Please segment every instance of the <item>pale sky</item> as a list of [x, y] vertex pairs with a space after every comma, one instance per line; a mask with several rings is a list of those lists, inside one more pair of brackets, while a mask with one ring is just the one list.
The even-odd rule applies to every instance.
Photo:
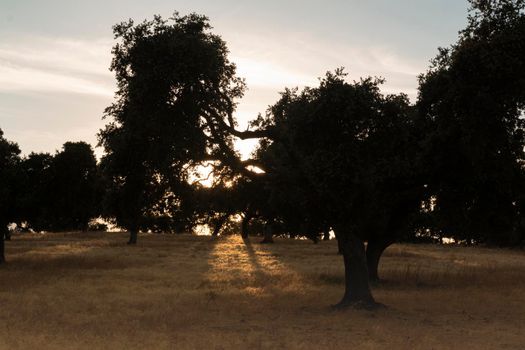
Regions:
[[[383, 92], [405, 92], [415, 102], [418, 74], [424, 72], [439, 46], [448, 46], [456, 40], [458, 31], [465, 27], [468, 5], [466, 0], [391, 0], [301, 1], [289, 0], [244, 1], [112, 0], [0, 0], [0, 127], [8, 139], [18, 143], [25, 155], [32, 151], [55, 152], [64, 142], [84, 140], [96, 146], [96, 134], [105, 123], [101, 118], [105, 107], [111, 104], [116, 81], [109, 69], [113, 41], [112, 24], [131, 18], [138, 22], [157, 14], [167, 18], [176, 10], [183, 14], [194, 12], [206, 15], [210, 18], [214, 33], [222, 36], [230, 50], [230, 60], [237, 64], [238, 75], [245, 78], [249, 89], [238, 107], [237, 116], [242, 126], [276, 101], [284, 87], [316, 85], [319, 77], [329, 70], [344, 66], [351, 80], [370, 75], [386, 77]], [[250, 143], [239, 146], [245, 155], [249, 152]]]

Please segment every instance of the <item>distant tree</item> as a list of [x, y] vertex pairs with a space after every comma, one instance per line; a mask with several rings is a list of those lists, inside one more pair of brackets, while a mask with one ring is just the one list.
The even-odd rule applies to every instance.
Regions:
[[26, 222], [30, 229], [38, 231], [86, 230], [90, 219], [100, 215], [100, 203], [103, 189], [97, 167], [97, 163], [91, 146], [84, 142], [66, 142], [61, 150], [53, 156], [46, 153], [32, 153], [21, 161], [19, 169], [19, 176], [23, 185], [19, 191], [17, 199], [20, 222]]
[[49, 229], [54, 231], [73, 230], [86, 230], [90, 220], [100, 214], [100, 206], [101, 194], [100, 181], [98, 177], [97, 162], [92, 147], [84, 142], [66, 142], [61, 151], [56, 153], [51, 162], [48, 186], [48, 200], [47, 207], [50, 224]]
[[9, 141], [4, 138], [2, 129], [0, 129], [0, 264], [5, 263], [5, 253], [4, 238], [9, 238], [8, 224], [17, 220], [15, 208], [16, 194], [15, 190], [17, 187], [18, 179], [17, 175], [20, 158], [20, 150], [17, 144]]
[[23, 158], [20, 164], [20, 177], [23, 184], [17, 198], [20, 214], [20, 222], [23, 221], [33, 230], [38, 231], [49, 230], [51, 226], [50, 220], [51, 214], [51, 208], [50, 201], [53, 196], [50, 184], [51, 180], [53, 156], [47, 153], [30, 153], [28, 156]]
[[461, 241], [503, 244], [518, 244], [525, 239], [522, 223], [525, 206], [523, 199], [525, 181], [523, 167], [524, 163], [525, 53], [525, 24], [524, 1], [516, 0], [482, 1], [472, 1], [467, 28], [461, 32], [457, 43], [446, 49], [441, 49], [428, 72], [420, 77], [418, 109], [427, 126], [426, 157], [429, 176], [430, 192], [435, 196], [434, 225], [442, 234]]
[[130, 233], [129, 244], [136, 243], [138, 231], [142, 218], [152, 213], [157, 216], [166, 214], [166, 206], [173, 212], [185, 199], [180, 188], [186, 188], [190, 166], [219, 158], [229, 165], [239, 163], [233, 148], [233, 139], [223, 126], [226, 118], [234, 124], [232, 113], [235, 107], [234, 99], [243, 96], [244, 82], [235, 76], [235, 65], [228, 61], [226, 45], [219, 36], [211, 34], [207, 17], [194, 14], [182, 16], [176, 13], [168, 20], [164, 20], [159, 16], [136, 25], [132, 20], [114, 26], [115, 37], [120, 40], [113, 49], [114, 56], [111, 68], [116, 74], [118, 86], [115, 103], [106, 109], [105, 116], [112, 119], [99, 134], [100, 144], [104, 146], [106, 153], [102, 160], [102, 167], [109, 185], [106, 201], [108, 215], [115, 216], [119, 225], [128, 229]]

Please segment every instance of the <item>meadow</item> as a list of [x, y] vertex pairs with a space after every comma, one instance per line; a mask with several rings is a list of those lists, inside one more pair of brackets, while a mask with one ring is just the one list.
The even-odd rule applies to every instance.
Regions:
[[525, 345], [525, 252], [521, 250], [490, 249], [479, 247], [395, 244], [385, 252], [380, 269], [383, 282], [373, 286], [374, 297], [388, 307], [372, 311], [350, 309], [338, 312], [329, 306], [338, 302], [343, 292], [343, 265], [334, 240], [314, 245], [311, 241], [279, 239], [272, 245], [260, 245], [256, 236], [245, 242], [238, 236], [211, 237], [186, 235], [141, 235], [137, 246], [126, 246], [126, 233], [91, 233], [16, 234], [7, 245], [8, 264], [0, 268], [0, 349], [98, 349], [347, 349], [523, 349]]

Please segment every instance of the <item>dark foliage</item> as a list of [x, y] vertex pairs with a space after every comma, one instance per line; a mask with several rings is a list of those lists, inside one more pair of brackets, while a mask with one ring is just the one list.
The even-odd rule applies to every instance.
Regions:
[[522, 218], [524, 207], [524, 178], [523, 167], [525, 87], [525, 30], [524, 1], [473, 1], [468, 26], [461, 34], [457, 43], [447, 49], [441, 49], [429, 71], [420, 77], [419, 112], [427, 125], [426, 161], [429, 169], [431, 190], [436, 199], [433, 226], [441, 234], [462, 241], [515, 245], [524, 239]]
[[420, 202], [424, 192], [424, 187], [417, 163], [418, 148], [415, 140], [413, 111], [404, 95], [383, 96], [379, 90], [381, 80], [369, 78], [351, 83], [346, 82], [341, 69], [321, 79], [319, 88], [308, 88], [300, 92], [296, 90], [286, 90], [279, 101], [269, 109], [265, 117], [260, 117], [255, 124], [260, 127], [272, 127], [276, 136], [271, 140], [262, 140], [258, 155], [267, 172], [270, 189], [269, 204], [285, 223], [311, 237], [332, 227], [342, 245], [347, 271], [353, 271], [347, 280], [347, 293], [342, 303], [373, 302], [368, 286], [368, 278], [363, 241], [377, 240], [391, 244], [407, 227], [410, 216], [418, 212]]
[[63, 145], [63, 149], [54, 156], [51, 165], [47, 200], [49, 213], [48, 217], [51, 223], [49, 229], [54, 231], [75, 230], [86, 230], [90, 219], [100, 215], [99, 206], [101, 195], [101, 184], [99, 179], [96, 159], [91, 146], [84, 142], [67, 142]]
[[84, 142], [65, 142], [62, 150], [53, 155], [42, 153], [32, 153], [20, 162], [19, 179], [23, 186], [19, 191], [17, 199], [19, 214], [18, 223], [25, 222], [35, 231], [50, 231], [83, 230], [87, 228], [90, 219], [100, 215], [100, 203], [103, 189], [97, 167], [96, 159], [91, 146]]
[[[99, 134], [100, 143], [107, 151], [102, 161], [102, 166], [109, 188], [106, 199], [107, 214], [116, 217], [117, 223], [131, 232], [130, 243], [135, 243], [137, 230], [144, 226], [144, 218], [159, 216], [169, 218], [176, 212], [180, 214], [184, 202], [191, 199], [191, 190], [188, 185], [189, 170], [193, 164], [216, 159], [237, 161], [231, 137], [225, 128], [219, 128], [227, 119], [234, 125], [232, 113], [235, 106], [234, 99], [243, 95], [244, 82], [235, 76], [235, 65], [228, 61], [226, 44], [218, 36], [211, 33], [207, 17], [197, 15], [179, 16], [176, 12], [170, 20], [164, 20], [158, 16], [152, 21], [146, 21], [136, 25], [132, 20], [114, 26], [114, 33], [119, 42], [113, 49], [114, 56], [111, 68], [116, 74], [118, 89], [115, 103], [106, 109], [106, 114], [111, 120]], [[217, 173], [224, 175], [224, 165], [217, 165]]]
[[25, 221], [28, 226], [37, 232], [47, 230], [52, 226], [50, 219], [51, 204], [50, 202], [53, 195], [50, 184], [52, 171], [53, 155], [46, 153], [32, 153], [23, 159], [20, 165], [20, 172], [21, 180], [24, 184], [23, 188], [19, 193], [18, 201], [20, 210], [20, 221], [17, 222]]
[[9, 237], [8, 229], [7, 225], [11, 222], [16, 221], [17, 217], [17, 213], [15, 203], [16, 195], [16, 191], [19, 187], [18, 176], [17, 178], [18, 166], [20, 159], [19, 155], [20, 151], [18, 145], [5, 139], [3, 135], [3, 131], [0, 128], [0, 264], [5, 263], [4, 243], [4, 239]]

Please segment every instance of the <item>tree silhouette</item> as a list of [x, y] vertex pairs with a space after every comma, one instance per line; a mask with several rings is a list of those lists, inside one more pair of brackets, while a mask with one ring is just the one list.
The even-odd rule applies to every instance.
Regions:
[[135, 25], [132, 20], [114, 26], [115, 37], [120, 40], [113, 50], [114, 57], [111, 68], [116, 74], [118, 86], [115, 103], [106, 109], [105, 116], [112, 119], [99, 134], [100, 144], [104, 146], [106, 153], [102, 160], [102, 167], [109, 185], [106, 201], [108, 213], [115, 216], [119, 225], [130, 230], [130, 244], [136, 243], [140, 220], [153, 210], [153, 215], [164, 215], [163, 208], [167, 201], [169, 207], [177, 207], [181, 201], [181, 188], [186, 188], [190, 165], [221, 158], [225, 165], [217, 165], [215, 170], [220, 173], [228, 165], [238, 165], [238, 158], [233, 150], [233, 139], [224, 126], [226, 118], [234, 125], [232, 114], [235, 107], [234, 99], [243, 95], [244, 82], [235, 76], [235, 65], [228, 61], [226, 44], [218, 36], [211, 33], [207, 17], [196, 15], [180, 16], [176, 13], [167, 21], [158, 16], [151, 20]]
[[394, 242], [399, 229], [411, 214], [417, 212], [424, 187], [415, 164], [417, 149], [411, 148], [412, 143], [411, 124], [413, 120], [413, 112], [405, 95], [383, 96], [378, 89], [383, 80], [368, 78], [352, 83], [345, 82], [343, 70], [337, 70], [321, 79], [319, 88], [307, 88], [302, 91], [286, 89], [280, 100], [269, 109], [265, 117], [261, 117], [253, 124], [262, 128], [272, 127], [274, 137], [263, 142], [270, 143], [262, 154], [271, 159], [266, 170], [270, 178], [269, 183], [281, 197], [276, 201], [282, 203], [279, 209], [287, 205], [289, 209], [277, 211], [292, 222], [302, 217], [303, 224], [315, 233], [331, 226], [340, 242], [345, 265], [346, 292], [338, 306], [358, 305], [371, 306], [375, 304], [369, 286], [369, 279], [364, 242], [368, 240]]
[[100, 182], [98, 178], [97, 162], [93, 150], [90, 145], [84, 142], [67, 142], [63, 145], [63, 149], [54, 156], [51, 163], [47, 204], [50, 225], [49, 229], [54, 231], [73, 230], [86, 230], [90, 219], [100, 215], [99, 205], [101, 196]]
[[523, 195], [524, 178], [523, 167], [525, 87], [525, 18], [523, 1], [508, 0], [504, 1], [472, 1], [468, 25], [461, 33], [457, 43], [447, 49], [441, 49], [428, 72], [420, 77], [418, 108], [427, 125], [427, 167], [431, 169], [429, 181], [432, 193], [436, 196], [435, 226], [445, 235], [461, 240], [505, 244], [516, 244], [525, 238], [519, 222], [524, 210]]
[[20, 162], [18, 176], [22, 185], [18, 191], [16, 202], [17, 203], [18, 223], [26, 222], [29, 227], [36, 231], [50, 231], [83, 230], [87, 229], [89, 220], [100, 215], [100, 204], [102, 193], [102, 185], [98, 172], [96, 159], [91, 146], [84, 142], [66, 142], [61, 150], [53, 156], [46, 153], [31, 153]]
[[4, 239], [9, 237], [8, 227], [7, 227], [10, 222], [16, 221], [16, 216], [17, 214], [15, 208], [16, 193], [18, 178], [17, 173], [20, 160], [19, 156], [20, 152], [18, 145], [5, 139], [3, 135], [3, 132], [0, 128], [0, 264], [5, 263], [5, 252]]
[[30, 153], [28, 156], [23, 158], [20, 164], [20, 174], [21, 180], [24, 185], [19, 194], [18, 199], [21, 221], [26, 221], [29, 227], [37, 232], [50, 229], [51, 208], [50, 201], [53, 196], [50, 184], [51, 180], [53, 156], [47, 153]]

